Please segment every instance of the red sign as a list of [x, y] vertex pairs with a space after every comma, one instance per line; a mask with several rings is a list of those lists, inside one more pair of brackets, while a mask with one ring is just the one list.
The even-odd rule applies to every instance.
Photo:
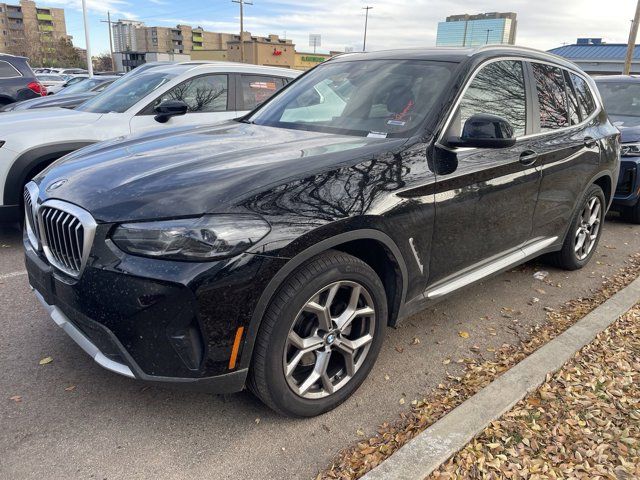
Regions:
[[274, 47], [273, 56], [281, 56], [283, 52], [280, 50], [278, 50], [275, 48]]

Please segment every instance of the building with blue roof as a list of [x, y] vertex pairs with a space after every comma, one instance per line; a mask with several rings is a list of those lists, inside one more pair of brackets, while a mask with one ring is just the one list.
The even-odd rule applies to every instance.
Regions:
[[[575, 63], [579, 66], [586, 72], [594, 75], [621, 74], [623, 70], [627, 48], [627, 44], [611, 43], [605, 43], [599, 38], [579, 38], [575, 44], [562, 46], [549, 50], [549, 52], [563, 57]], [[631, 70], [631, 74], [640, 74], [640, 45], [636, 45], [634, 51]]]

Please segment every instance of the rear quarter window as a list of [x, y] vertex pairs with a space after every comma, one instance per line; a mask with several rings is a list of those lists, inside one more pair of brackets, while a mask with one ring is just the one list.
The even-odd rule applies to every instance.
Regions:
[[583, 120], [587, 118], [595, 112], [597, 108], [597, 106], [588, 83], [581, 77], [571, 72], [570, 76], [577, 95], [580, 112]]
[[0, 60], [0, 78], [14, 78], [22, 76], [19, 71], [8, 62]]

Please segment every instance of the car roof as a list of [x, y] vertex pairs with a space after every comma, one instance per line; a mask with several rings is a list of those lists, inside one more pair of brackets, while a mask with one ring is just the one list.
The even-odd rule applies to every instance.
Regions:
[[514, 56], [554, 63], [571, 69], [580, 70], [576, 64], [562, 57], [546, 52], [531, 48], [509, 45], [488, 45], [476, 48], [466, 47], [439, 47], [404, 49], [387, 50], [362, 53], [352, 53], [342, 54], [332, 58], [331, 61], [376, 60], [390, 59], [399, 60], [422, 60], [445, 61], [457, 63], [461, 63], [474, 58], [487, 58], [505, 56]]
[[176, 75], [181, 75], [188, 72], [203, 73], [213, 73], [218, 72], [268, 74], [290, 77], [294, 77], [301, 74], [301, 71], [286, 68], [262, 66], [232, 62], [214, 61], [189, 61], [178, 63], [157, 65], [147, 69], [147, 71], [152, 72], [162, 71]]
[[606, 83], [610, 82], [619, 83], [640, 83], [640, 76], [632, 75], [610, 75], [606, 76], [593, 76], [594, 80], [598, 83]]

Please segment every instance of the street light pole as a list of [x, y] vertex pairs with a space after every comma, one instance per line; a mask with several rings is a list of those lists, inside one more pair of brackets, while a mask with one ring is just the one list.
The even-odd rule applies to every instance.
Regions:
[[83, 17], [85, 34], [86, 45], [87, 67], [89, 78], [93, 77], [93, 69], [91, 51], [90, 42], [90, 38], [88, 22], [88, 15], [86, 5], [86, 0], [82, 0]]
[[488, 44], [489, 42], [489, 36], [490, 32], [494, 31], [490, 29], [487, 29], [486, 31], [487, 33], [486, 38], [486, 42], [484, 43]]
[[244, 41], [243, 37], [244, 25], [244, 5], [253, 5], [253, 2], [245, 0], [232, 0], [233, 3], [238, 3], [240, 6], [240, 35], [241, 63], [245, 63], [245, 58]]
[[368, 24], [368, 20], [369, 10], [373, 9], [373, 7], [369, 6], [367, 6], [362, 8], [366, 11], [365, 18], [364, 38], [363, 45], [363, 52], [367, 51], [366, 50], [367, 32]]
[[640, 0], [638, 0], [635, 13], [634, 19], [631, 26], [628, 42], [625, 62], [623, 72], [624, 75], [630, 75], [632, 61], [635, 49], [635, 45], [637, 36], [640, 19]]

